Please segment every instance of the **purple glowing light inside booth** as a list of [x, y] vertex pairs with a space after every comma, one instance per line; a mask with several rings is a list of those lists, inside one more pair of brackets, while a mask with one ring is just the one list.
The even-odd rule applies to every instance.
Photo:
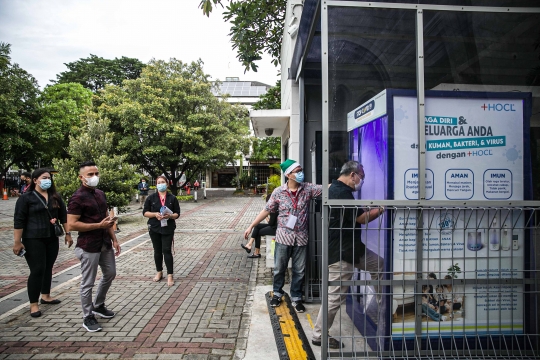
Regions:
[[365, 200], [384, 200], [388, 198], [387, 189], [388, 175], [387, 177], [388, 161], [388, 150], [387, 146], [388, 142], [387, 125], [388, 119], [386, 115], [352, 131], [351, 136], [351, 143], [352, 149], [351, 159], [358, 161], [363, 165], [366, 176], [362, 189], [360, 193], [356, 193], [355, 198]]

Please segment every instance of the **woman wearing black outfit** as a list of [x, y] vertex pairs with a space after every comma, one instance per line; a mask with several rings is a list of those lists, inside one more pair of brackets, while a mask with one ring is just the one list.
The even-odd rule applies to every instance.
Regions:
[[[277, 223], [277, 219], [278, 213], [270, 213], [266, 220], [267, 224], [259, 224], [254, 227], [249, 242], [245, 245], [241, 243], [241, 247], [248, 253], [250, 253], [252, 249], [253, 243], [255, 243], [255, 249], [253, 254], [246, 256], [253, 259], [261, 257], [260, 251], [261, 241], [261, 236], [272, 235], [276, 235]], [[268, 201], [271, 194], [267, 194], [266, 201]]]
[[[172, 251], [174, 232], [176, 225], [175, 220], [179, 218], [180, 214], [180, 208], [179, 203], [176, 197], [167, 191], [168, 185], [167, 179], [163, 176], [158, 176], [156, 182], [157, 191], [146, 199], [143, 210], [143, 216], [149, 218], [148, 223], [149, 233], [154, 249], [154, 257], [157, 273], [153, 280], [157, 282], [162, 279], [163, 265], [164, 258], [168, 276], [168, 286], [174, 285], [173, 274], [173, 260]], [[162, 215], [160, 211], [163, 205], [167, 207], [174, 213]], [[162, 225], [162, 219], [167, 219], [166, 226], [164, 221]]]
[[[59, 252], [59, 242], [54, 229], [54, 223], [58, 221], [66, 227], [67, 217], [66, 206], [56, 191], [48, 169], [36, 169], [31, 176], [32, 181], [28, 189], [17, 199], [14, 215], [14, 244], [13, 251], [17, 256], [23, 249], [27, 252], [24, 255], [30, 269], [27, 285], [31, 316], [36, 317], [41, 316], [38, 303], [40, 292], [41, 294], [41, 304], [59, 304], [60, 300], [51, 298], [50, 294], [53, 266]], [[68, 231], [64, 241], [70, 247], [74, 243]], [[44, 207], [46, 203], [49, 211]]]

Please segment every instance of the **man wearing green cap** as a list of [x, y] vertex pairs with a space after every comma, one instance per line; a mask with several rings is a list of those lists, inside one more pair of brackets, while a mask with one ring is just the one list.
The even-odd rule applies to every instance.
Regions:
[[301, 165], [294, 160], [288, 159], [279, 165], [287, 180], [285, 184], [275, 189], [265, 207], [245, 232], [244, 236], [247, 240], [253, 228], [271, 213], [278, 212], [276, 235], [275, 239], [274, 262], [273, 296], [270, 305], [276, 307], [280, 305], [285, 283], [285, 274], [289, 261], [292, 257], [291, 299], [293, 306], [297, 312], [304, 312], [305, 308], [302, 302], [302, 284], [304, 275], [308, 237], [308, 216], [310, 200], [322, 194], [322, 186], [304, 182], [304, 176]]

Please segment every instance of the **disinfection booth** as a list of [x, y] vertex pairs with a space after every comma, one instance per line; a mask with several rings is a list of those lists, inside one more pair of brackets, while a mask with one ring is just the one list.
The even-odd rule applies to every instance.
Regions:
[[[520, 334], [527, 331], [524, 320], [529, 299], [522, 283], [531, 264], [531, 244], [527, 212], [490, 207], [490, 200], [532, 200], [529, 124], [531, 113], [531, 93], [426, 91], [424, 131], [426, 140], [426, 166], [425, 177], [426, 199], [438, 205], [421, 212], [401, 207], [368, 225], [362, 232], [362, 240], [370, 250], [376, 252], [384, 263], [384, 278], [395, 282], [378, 292], [370, 286], [355, 287], [347, 300], [347, 311], [359, 331], [368, 337], [371, 348], [389, 348], [414, 337], [419, 332], [417, 317], [421, 316], [421, 335], [452, 339], [467, 338], [468, 332]], [[354, 198], [365, 200], [418, 200], [418, 128], [416, 91], [386, 89], [347, 114], [350, 159], [360, 161], [366, 173], [364, 185]], [[444, 295], [447, 308], [434, 315], [423, 308], [422, 314], [417, 313], [420, 291], [436, 298]], [[443, 205], [445, 200], [485, 201], [485, 209], [471, 209]], [[417, 261], [417, 224], [419, 220], [423, 232], [421, 262]], [[421, 287], [414, 284], [420, 275], [427, 283], [434, 276], [432, 284]], [[370, 278], [367, 273], [359, 273], [357, 278]], [[444, 321], [435, 321], [436, 316], [444, 316]], [[384, 342], [376, 343], [378, 338], [385, 338]]]

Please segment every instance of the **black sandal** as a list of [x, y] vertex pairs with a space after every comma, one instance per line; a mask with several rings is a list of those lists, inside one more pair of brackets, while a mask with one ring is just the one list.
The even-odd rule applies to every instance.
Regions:
[[62, 303], [60, 302], [62, 301], [58, 299], [54, 299], [50, 301], [48, 301], [41, 299], [40, 302], [42, 304], [49, 304], [54, 305]]
[[261, 254], [251, 254], [253, 255], [249, 255], [246, 257], [251, 258], [260, 258], [261, 256]]
[[241, 247], [249, 254], [251, 251], [252, 250], [248, 248], [243, 244], [241, 244]]

